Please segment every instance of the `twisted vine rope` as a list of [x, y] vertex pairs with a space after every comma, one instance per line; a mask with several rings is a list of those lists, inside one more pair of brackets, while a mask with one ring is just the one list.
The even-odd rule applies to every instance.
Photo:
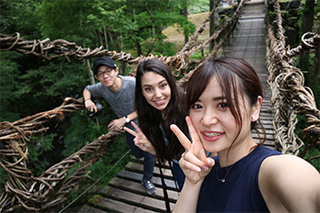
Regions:
[[[42, 211], [58, 205], [66, 200], [66, 194], [70, 193], [72, 190], [83, 178], [88, 177], [88, 171], [85, 170], [99, 159], [102, 154], [106, 152], [109, 142], [120, 133], [116, 132], [111, 132], [101, 136], [97, 139], [70, 156], [46, 170], [43, 174], [38, 177], [33, 177], [31, 171], [27, 168], [28, 154], [28, 149], [27, 142], [29, 142], [28, 137], [47, 131], [50, 128], [44, 126], [50, 119], [58, 118], [59, 122], [63, 120], [65, 113], [69, 113], [83, 108], [83, 99], [66, 98], [61, 106], [49, 111], [39, 113], [22, 119], [12, 123], [4, 122], [0, 122], [1, 159], [0, 164], [8, 173], [8, 180], [5, 186], [5, 191], [0, 198], [0, 211], [13, 211], [18, 208], [17, 204], [21, 205], [26, 211]], [[72, 175], [66, 179], [68, 170], [73, 167], [76, 162], [81, 164]], [[58, 184], [62, 184], [61, 188]]]
[[[274, 1], [275, 19], [277, 30], [275, 37], [273, 27], [270, 23], [270, 18], [268, 12], [266, 13], [267, 21], [267, 35], [266, 39], [267, 47], [267, 66], [269, 73], [268, 82], [272, 91], [272, 95], [271, 99], [273, 104], [275, 114], [273, 123], [275, 130], [275, 140], [277, 149], [284, 153], [288, 153], [298, 155], [300, 147], [305, 143], [298, 137], [294, 131], [297, 123], [298, 122], [297, 115], [304, 115], [307, 119], [307, 125], [303, 132], [312, 140], [316, 142], [320, 142], [320, 112], [317, 108], [313, 94], [311, 89], [304, 86], [304, 76], [300, 69], [294, 67], [292, 57], [298, 55], [305, 51], [309, 51], [320, 47], [320, 35], [313, 33], [307, 33], [302, 36], [302, 44], [291, 50], [285, 47], [285, 41], [284, 30], [282, 26], [282, 20], [279, 2], [278, 0]], [[310, 38], [306, 39], [307, 36], [313, 36]], [[266, 7], [267, 5], [267, 1], [265, 1]]]
[[[53, 118], [59, 118], [59, 122], [63, 120], [65, 113], [69, 113], [75, 110], [83, 109], [82, 99], [76, 100], [68, 97], [61, 106], [52, 110], [27, 117], [12, 123], [6, 122], [0, 122], [0, 155], [1, 159], [0, 164], [8, 172], [8, 180], [5, 187], [5, 191], [0, 197], [0, 211], [14, 211], [20, 207], [27, 211], [46, 211], [62, 203], [66, 200], [66, 196], [83, 178], [88, 177], [88, 173], [87, 168], [99, 159], [101, 155], [107, 151], [108, 144], [120, 133], [116, 132], [110, 132], [87, 145], [72, 155], [46, 170], [43, 174], [35, 178], [27, 167], [28, 159], [28, 148], [27, 144], [31, 136], [43, 133], [50, 129], [44, 125]], [[213, 55], [218, 50], [227, 39], [234, 27], [237, 20], [244, 1], [242, 0], [238, 7], [237, 12], [228, 20], [226, 24], [221, 24], [218, 31], [206, 41], [197, 46], [193, 46], [215, 9], [213, 9], [182, 50], [175, 55], [170, 57], [153, 55], [146, 56], [133, 57], [129, 54], [123, 52], [109, 51], [100, 47], [93, 50], [77, 46], [74, 42], [70, 42], [60, 39], [51, 42], [50, 39], [25, 41], [17, 31], [10, 37], [0, 34], [0, 51], [15, 51], [25, 54], [31, 54], [49, 60], [64, 56], [70, 63], [71, 59], [80, 60], [107, 55], [115, 60], [125, 62], [129, 64], [137, 64], [144, 60], [152, 58], [157, 58], [165, 62], [170, 68], [182, 73], [190, 62], [190, 57], [196, 50], [203, 49], [212, 40], [220, 39], [219, 42], [212, 53]], [[67, 173], [76, 163], [80, 163], [80, 167], [69, 177], [66, 179]]]

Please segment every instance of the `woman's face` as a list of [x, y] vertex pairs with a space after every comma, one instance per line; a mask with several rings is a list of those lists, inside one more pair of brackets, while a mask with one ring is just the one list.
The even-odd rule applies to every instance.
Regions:
[[[202, 142], [206, 150], [210, 152], [228, 152], [229, 147], [230, 147], [239, 131], [239, 128], [228, 106], [226, 99], [223, 94], [220, 86], [215, 76], [212, 76], [206, 88], [200, 96], [198, 101], [193, 104], [190, 109], [190, 116]], [[242, 129], [233, 146], [232, 149], [237, 147], [243, 141], [252, 142], [251, 131], [251, 118], [253, 110], [249, 105], [247, 98], [242, 99], [239, 92], [238, 98], [240, 106], [239, 106], [242, 119]]]
[[162, 76], [151, 71], [150, 72], [146, 72], [141, 78], [141, 83], [142, 91], [143, 95], [148, 103], [155, 108], [161, 111], [165, 109], [169, 103], [171, 98], [171, 89], [166, 79]]

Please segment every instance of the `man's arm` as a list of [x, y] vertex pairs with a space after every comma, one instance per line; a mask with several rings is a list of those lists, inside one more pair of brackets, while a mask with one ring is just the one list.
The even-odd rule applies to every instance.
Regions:
[[123, 126], [127, 123], [131, 123], [130, 122], [138, 117], [136, 111], [135, 111], [131, 113], [126, 116], [122, 117], [118, 119], [116, 119], [110, 122], [108, 126], [109, 130], [122, 130]]
[[84, 103], [87, 110], [91, 112], [97, 112], [97, 108], [93, 101], [91, 100], [91, 96], [92, 96], [90, 92], [85, 88], [83, 91], [83, 93]]

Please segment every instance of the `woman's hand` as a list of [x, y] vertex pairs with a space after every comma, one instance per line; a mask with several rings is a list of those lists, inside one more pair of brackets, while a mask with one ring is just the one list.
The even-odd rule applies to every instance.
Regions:
[[134, 136], [135, 136], [134, 143], [134, 144], [142, 150], [150, 153], [154, 155], [156, 155], [156, 152], [153, 146], [149, 140], [148, 140], [144, 134], [137, 125], [133, 122], [131, 122], [131, 123], [137, 132], [134, 131], [126, 127], [124, 127], [124, 130], [130, 134]]
[[208, 174], [215, 163], [212, 158], [207, 158], [204, 147], [201, 142], [196, 130], [193, 125], [190, 117], [187, 115], [186, 119], [188, 127], [193, 143], [190, 142], [190, 141], [184, 134], [176, 125], [172, 124], [170, 127], [179, 140], [182, 145], [185, 149], [185, 151], [182, 155], [179, 164], [186, 176], [189, 182], [195, 184], [202, 180]]

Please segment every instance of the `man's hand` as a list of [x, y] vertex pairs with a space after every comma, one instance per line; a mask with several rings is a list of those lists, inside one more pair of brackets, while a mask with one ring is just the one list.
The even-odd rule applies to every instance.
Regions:
[[86, 100], [85, 101], [85, 106], [88, 111], [96, 113], [97, 112], [97, 108], [95, 104], [92, 100], [88, 99]]
[[121, 131], [126, 122], [124, 118], [121, 118], [113, 120], [108, 124], [108, 128], [110, 132], [112, 130], [117, 131]]

